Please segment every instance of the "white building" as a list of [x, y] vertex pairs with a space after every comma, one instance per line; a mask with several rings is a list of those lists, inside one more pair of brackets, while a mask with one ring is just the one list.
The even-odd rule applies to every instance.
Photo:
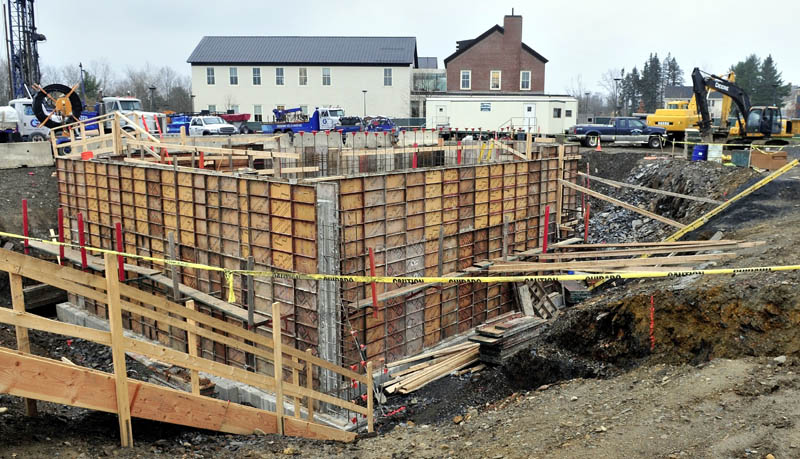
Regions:
[[203, 38], [186, 61], [191, 65], [193, 100], [193, 109], [221, 112], [252, 113], [251, 121], [267, 121], [271, 119], [273, 109], [300, 107], [310, 112], [319, 106], [329, 105], [342, 107], [349, 116], [380, 115], [392, 117], [408, 117], [410, 113], [411, 71], [417, 64], [416, 38], [410, 37], [310, 37], [268, 36], [254, 37], [212, 36]]

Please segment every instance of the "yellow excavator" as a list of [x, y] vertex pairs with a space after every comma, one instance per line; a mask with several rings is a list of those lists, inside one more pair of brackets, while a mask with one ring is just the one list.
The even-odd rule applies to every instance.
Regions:
[[[654, 114], [647, 115], [646, 124], [650, 126], [664, 127], [667, 131], [668, 141], [679, 141], [684, 139], [686, 129], [698, 128], [702, 119], [697, 108], [696, 96], [695, 93], [689, 101], [676, 101], [668, 103], [666, 108], [656, 110]], [[717, 139], [725, 139], [728, 135], [728, 118], [731, 106], [731, 98], [723, 93], [720, 122], [720, 126], [713, 128], [713, 137]], [[735, 73], [731, 70], [726, 79], [731, 82], [735, 81]], [[711, 86], [711, 92], [716, 90]]]
[[[698, 113], [701, 119], [698, 123], [701, 137], [704, 142], [709, 142], [721, 140], [727, 143], [746, 145], [754, 143], [769, 145], [785, 145], [789, 143], [789, 139], [800, 132], [800, 120], [783, 119], [779, 106], [752, 106], [748, 95], [738, 86], [731, 81], [712, 74], [705, 73], [696, 68], [692, 72], [693, 91]], [[727, 129], [727, 120], [731, 102], [735, 103], [737, 108], [735, 125], [727, 132], [721, 130], [716, 132], [712, 128], [711, 118], [708, 109], [706, 88], [710, 88], [723, 94], [723, 110], [721, 126]], [[720, 136], [723, 133], [727, 134], [724, 139]]]

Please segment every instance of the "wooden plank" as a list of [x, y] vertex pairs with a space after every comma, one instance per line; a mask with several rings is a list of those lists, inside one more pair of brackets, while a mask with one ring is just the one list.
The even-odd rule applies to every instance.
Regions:
[[687, 262], [715, 260], [726, 258], [732, 258], [736, 256], [735, 254], [725, 253], [721, 254], [695, 255], [671, 257], [661, 257], [645, 259], [627, 259], [553, 263], [530, 263], [522, 262], [503, 264], [497, 264], [489, 267], [488, 270], [493, 273], [505, 273], [535, 271], [576, 270], [586, 267], [610, 267], [608, 268], [639, 266], [668, 265], [672, 265], [683, 264]]
[[561, 260], [568, 259], [591, 258], [604, 258], [671, 253], [692, 252], [711, 250], [735, 248], [747, 248], [762, 245], [764, 241], [757, 242], [710, 246], [706, 245], [687, 245], [667, 247], [636, 249], [606, 250], [601, 250], [578, 252], [572, 252], [537, 254], [533, 255], [541, 259], [556, 259]]
[[283, 397], [283, 360], [281, 331], [280, 306], [280, 302], [272, 302], [272, 328], [273, 348], [275, 357], [273, 362], [274, 368], [276, 407], [277, 433], [283, 436], [283, 420], [284, 416]]
[[[40, 357], [30, 356], [18, 352], [0, 348], [0, 387], [10, 395], [34, 398], [51, 402], [111, 413], [116, 412], [114, 377], [109, 374]], [[257, 429], [265, 433], [276, 433], [275, 414], [247, 406], [207, 397], [195, 395], [145, 382], [129, 379], [131, 415], [140, 418], [239, 435], [253, 435]], [[287, 423], [285, 434], [323, 440], [352, 441], [356, 438], [354, 433], [293, 419], [297, 422]]]
[[117, 258], [110, 254], [105, 254], [105, 263], [107, 299], [109, 322], [111, 337], [111, 349], [115, 381], [115, 389], [117, 404], [117, 412], [120, 430], [121, 443], [122, 447], [132, 447], [133, 443], [127, 374], [125, 358], [125, 348], [123, 340], [123, 332], [119, 286], [119, 279], [117, 275]]
[[[26, 311], [24, 294], [22, 282], [22, 276], [13, 273], [9, 273], [9, 281], [12, 304], [13, 311], [17, 314], [25, 314]], [[18, 350], [29, 355], [31, 352], [29, 337], [27, 328], [20, 326], [15, 326], [15, 331]], [[24, 400], [26, 416], [33, 417], [37, 416], [38, 411], [37, 407], [36, 400], [27, 398]]]
[[[717, 241], [705, 240], [699, 240], [695, 241], [654, 242], [637, 242], [615, 243], [603, 243], [575, 244], [563, 245], [561, 242], [553, 245], [554, 248], [570, 249], [591, 249], [614, 248], [645, 247], [670, 247], [686, 245], [697, 245], [710, 246], [741, 243], [746, 241], [738, 240], [721, 240]], [[527, 253], [523, 252], [520, 255]], [[584, 239], [578, 238], [582, 241]]]
[[[306, 369], [306, 386], [309, 390], [313, 390], [313, 365], [307, 360], [305, 365]], [[307, 408], [307, 419], [309, 422], [313, 422], [314, 416], [314, 399], [307, 396], [306, 398]], [[310, 348], [305, 351], [309, 356], [312, 355], [313, 350]]]
[[621, 182], [586, 174], [582, 172], [578, 172], [578, 175], [590, 178], [592, 180], [596, 181], [617, 187], [624, 187], [659, 194], [690, 200], [715, 204], [722, 204], [722, 201], [715, 200], [707, 198], [692, 196], [663, 190], [655, 189], [627, 183]]
[[603, 200], [653, 219], [661, 222], [681, 229], [686, 227], [686, 225], [661, 216], [616, 199], [586, 188], [561, 179], [559, 182], [568, 187], [599, 199]]
[[464, 343], [462, 344], [424, 353], [419, 355], [403, 359], [389, 363], [385, 366], [388, 368], [393, 368], [405, 364], [428, 358], [451, 354], [468, 349], [477, 348], [479, 345], [472, 343]]
[[530, 289], [527, 284], [519, 282], [514, 284], [514, 288], [518, 299], [520, 304], [520, 308], [526, 316], [534, 316], [535, 314], [533, 307]]
[[[301, 406], [299, 397], [293, 397], [294, 417], [296, 418], [300, 418], [300, 406]], [[299, 386], [300, 382], [298, 369], [296, 367], [292, 369], [292, 380], [293, 384]], [[299, 364], [298, 358], [294, 356], [290, 358], [294, 364]]]
[[[197, 336], [195, 332], [191, 330], [187, 330], [187, 351], [190, 356], [197, 357], [197, 349], [198, 347]], [[190, 379], [191, 393], [194, 395], [200, 395], [199, 374], [197, 370], [190, 370]], [[186, 307], [191, 310], [195, 310], [195, 305], [194, 300], [188, 300], [186, 303]], [[196, 322], [192, 319], [187, 319], [186, 321], [189, 328], [196, 328]]]
[[48, 332], [65, 336], [74, 337], [83, 339], [106, 345], [111, 345], [111, 340], [110, 333], [105, 331], [65, 323], [49, 319], [29, 313], [21, 314], [6, 308], [0, 308], [0, 322]]
[[[284, 174], [291, 173], [296, 173], [319, 172], [319, 166], [308, 166], [306, 167], [282, 167], [278, 169], [280, 173]], [[272, 175], [276, 174], [276, 169], [263, 169], [255, 171], [259, 175]]]
[[368, 361], [366, 366], [367, 384], [367, 424], [368, 432], [370, 433], [374, 432], [374, 392], [373, 369], [373, 361]]

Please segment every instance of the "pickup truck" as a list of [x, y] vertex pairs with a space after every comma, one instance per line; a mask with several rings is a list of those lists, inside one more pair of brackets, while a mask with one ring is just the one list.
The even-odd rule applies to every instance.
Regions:
[[[274, 134], [287, 133], [293, 135], [299, 132], [318, 132], [327, 130], [336, 131], [341, 131], [345, 133], [362, 131], [361, 120], [355, 117], [345, 117], [344, 110], [338, 107], [320, 107], [315, 109], [309, 118], [302, 115], [297, 115], [299, 109], [279, 110], [273, 110], [275, 117], [275, 122], [262, 123], [262, 133], [267, 134]], [[294, 112], [295, 116], [286, 116]]]
[[638, 118], [632, 117], [616, 117], [609, 120], [608, 124], [579, 124], [567, 130], [567, 139], [572, 140], [578, 140], [586, 147], [597, 147], [598, 139], [603, 143], [631, 143], [646, 144], [652, 148], [661, 148], [667, 135], [665, 128], [648, 126]]
[[218, 116], [208, 115], [206, 116], [198, 116], [192, 117], [189, 126], [188, 133], [190, 136], [211, 135], [232, 135], [237, 133], [238, 131], [236, 127], [226, 122]]

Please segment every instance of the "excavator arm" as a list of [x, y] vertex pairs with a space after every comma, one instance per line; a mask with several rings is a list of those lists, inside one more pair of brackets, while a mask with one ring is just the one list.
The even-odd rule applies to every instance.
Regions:
[[[711, 134], [711, 130], [712, 122], [708, 107], [707, 94], [707, 88], [710, 88], [727, 96], [738, 107], [737, 119], [741, 129], [743, 125], [741, 117], [746, 117], [751, 108], [749, 97], [742, 89], [730, 81], [712, 74], [703, 75], [699, 68], [695, 68], [692, 73], [692, 78], [693, 88], [697, 110], [701, 117], [699, 125], [701, 136], [707, 139]], [[727, 113], [730, 109], [729, 102], [726, 109], [724, 100], [723, 105], [723, 116], [727, 117]]]

